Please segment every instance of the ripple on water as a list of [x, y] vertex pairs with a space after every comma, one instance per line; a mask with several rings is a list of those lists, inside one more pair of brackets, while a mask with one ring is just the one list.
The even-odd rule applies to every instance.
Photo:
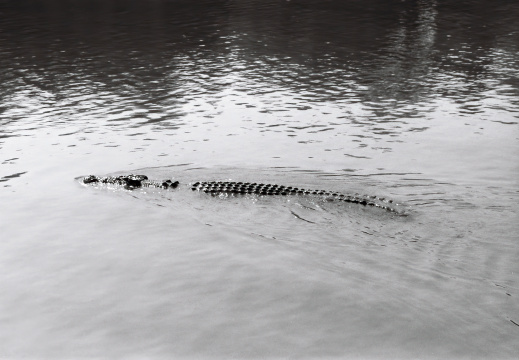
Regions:
[[[513, 358], [517, 353], [517, 232], [517, 128], [519, 110], [517, 41], [519, 9], [514, 2], [494, 2], [488, 7], [472, 1], [206, 1], [101, 1], [96, 2], [34, 1], [0, 1], [0, 168], [1, 196], [0, 287], [0, 351], [13, 357], [138, 357], [391, 357], [398, 358], [441, 357]], [[119, 172], [143, 172], [157, 179], [174, 178], [184, 183], [206, 180], [265, 182], [349, 193], [372, 194], [402, 202], [411, 214], [404, 218], [368, 207], [301, 197], [208, 196], [190, 191], [119, 191], [82, 188], [71, 180], [79, 174]]]

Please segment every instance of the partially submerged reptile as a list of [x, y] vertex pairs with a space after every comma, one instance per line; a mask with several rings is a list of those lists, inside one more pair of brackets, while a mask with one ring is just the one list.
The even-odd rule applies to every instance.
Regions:
[[[377, 207], [396, 214], [405, 216], [406, 214], [396, 208], [392, 200], [374, 196], [354, 194], [356, 195], [346, 195], [336, 192], [321, 190], [313, 190], [281, 185], [243, 182], [236, 182], [214, 181], [212, 182], [197, 182], [190, 184], [191, 190], [202, 192], [214, 195], [225, 194], [244, 195], [248, 194], [267, 195], [312, 195], [321, 197], [328, 201], [339, 201], [367, 206]], [[179, 187], [179, 182], [170, 180], [158, 181], [149, 180], [146, 175], [131, 175], [100, 177], [92, 175], [83, 178], [82, 182], [85, 184], [95, 184], [97, 183], [118, 185], [130, 190], [145, 187], [150, 187], [168, 189], [173, 189]]]

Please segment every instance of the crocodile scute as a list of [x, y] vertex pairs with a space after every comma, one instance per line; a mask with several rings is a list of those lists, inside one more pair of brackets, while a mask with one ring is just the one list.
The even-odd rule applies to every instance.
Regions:
[[214, 195], [223, 194], [234, 194], [279, 195], [283, 196], [292, 195], [316, 195], [321, 197], [328, 201], [338, 201], [376, 207], [392, 212], [399, 213], [398, 210], [390, 205], [393, 201], [375, 196], [361, 195], [357, 194], [353, 195], [346, 195], [335, 192], [323, 190], [316, 190], [299, 188], [295, 187], [272, 184], [237, 182], [197, 182], [191, 185], [191, 190], [202, 192]]

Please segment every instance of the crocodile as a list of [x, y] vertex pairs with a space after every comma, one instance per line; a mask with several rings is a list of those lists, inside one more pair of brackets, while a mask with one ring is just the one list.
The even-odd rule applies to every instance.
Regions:
[[[262, 196], [267, 195], [278, 195], [282, 196], [295, 195], [309, 195], [318, 196], [328, 201], [334, 201], [359, 204], [365, 206], [369, 206], [383, 209], [389, 212], [404, 216], [408, 215], [398, 209], [392, 200], [372, 195], [347, 195], [336, 192], [323, 190], [314, 190], [282, 185], [244, 182], [218, 181], [201, 182], [190, 183], [191, 190], [210, 194], [214, 196], [222, 194], [244, 195], [249, 194], [254, 194]], [[180, 185], [179, 181], [166, 180], [162, 181], [149, 180], [146, 175], [129, 175], [100, 177], [93, 175], [86, 176], [81, 180], [85, 184], [110, 184], [124, 187], [126, 189], [131, 190], [146, 187], [168, 189], [175, 189]]]

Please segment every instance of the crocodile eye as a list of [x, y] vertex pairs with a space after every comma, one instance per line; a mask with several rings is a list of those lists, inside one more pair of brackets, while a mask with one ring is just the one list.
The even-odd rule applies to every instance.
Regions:
[[95, 183], [99, 182], [99, 179], [97, 177], [93, 175], [89, 175], [83, 179], [83, 182], [84, 184]]

